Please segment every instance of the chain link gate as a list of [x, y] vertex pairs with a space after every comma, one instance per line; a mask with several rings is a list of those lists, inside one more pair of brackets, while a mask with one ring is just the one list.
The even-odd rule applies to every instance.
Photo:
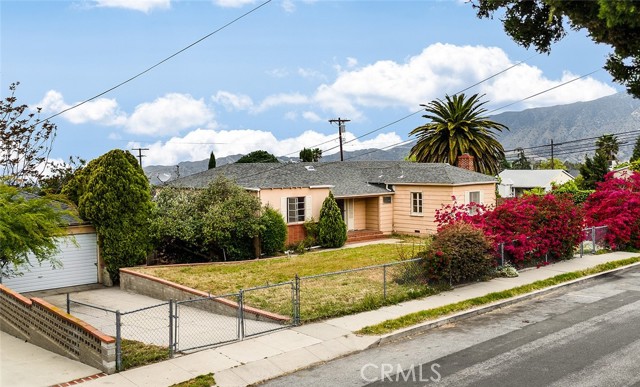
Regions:
[[[241, 298], [240, 319], [242, 338], [250, 337], [290, 327], [295, 325], [297, 320], [296, 317], [297, 293], [294, 281], [273, 284], [246, 289], [240, 291]], [[273, 310], [276, 312], [264, 315], [264, 309]]]
[[175, 302], [173, 333], [175, 340], [174, 348], [175, 352], [185, 352], [241, 340], [242, 334], [239, 322], [241, 318], [239, 312], [242, 308], [236, 307], [241, 305], [241, 293], [234, 293], [218, 296], [213, 296]]

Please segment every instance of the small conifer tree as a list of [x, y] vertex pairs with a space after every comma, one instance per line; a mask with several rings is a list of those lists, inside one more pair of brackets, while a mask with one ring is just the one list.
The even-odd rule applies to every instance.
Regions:
[[345, 244], [347, 237], [347, 229], [340, 210], [332, 193], [330, 192], [328, 197], [324, 201], [320, 212], [320, 216], [318, 226], [318, 241], [322, 247], [340, 247]]

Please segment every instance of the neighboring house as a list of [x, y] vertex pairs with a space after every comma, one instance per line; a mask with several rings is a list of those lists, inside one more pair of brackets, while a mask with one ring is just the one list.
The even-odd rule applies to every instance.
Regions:
[[318, 220], [323, 200], [332, 192], [341, 210], [349, 231], [362, 230], [375, 231], [387, 235], [393, 233], [433, 233], [437, 230], [434, 220], [435, 211], [445, 205], [456, 201], [460, 204], [472, 203], [495, 204], [495, 178], [468, 170], [445, 164], [396, 161], [356, 161], [352, 162], [330, 162], [275, 164], [229, 164], [173, 181], [169, 185], [177, 187], [204, 188], [219, 175], [225, 176], [259, 197], [263, 205], [268, 205], [281, 212], [289, 228], [289, 244], [304, 239], [304, 222], [313, 219]]
[[552, 189], [552, 183], [560, 185], [572, 180], [575, 178], [565, 170], [557, 169], [552, 170], [504, 170], [499, 174], [500, 182], [498, 186], [498, 192], [501, 197], [518, 197], [523, 195], [524, 191], [530, 190], [534, 188], [542, 188], [547, 192]]
[[[70, 216], [64, 216], [68, 223], [67, 232], [73, 239], [68, 238], [59, 240], [59, 252], [54, 256], [63, 264], [60, 268], [53, 269], [49, 262], [45, 260], [40, 266], [35, 258], [30, 258], [31, 266], [22, 269], [23, 275], [11, 278], [0, 278], [0, 282], [13, 290], [21, 293], [28, 292], [54, 289], [73, 286], [101, 283], [101, 262], [98, 249], [97, 236], [94, 226]], [[66, 205], [62, 205], [64, 209], [70, 209]]]
[[616, 169], [613, 170], [614, 177], [619, 178], [625, 179], [629, 177], [633, 172], [628, 164], [627, 166]]

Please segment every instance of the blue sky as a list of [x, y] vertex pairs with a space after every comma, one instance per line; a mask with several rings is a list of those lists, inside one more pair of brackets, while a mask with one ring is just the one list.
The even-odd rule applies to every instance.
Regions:
[[[501, 107], [581, 75], [600, 69], [610, 48], [596, 45], [582, 32], [572, 32], [546, 56], [517, 46], [504, 34], [500, 20], [477, 19], [470, 4], [460, 1], [309, 1], [274, 0], [138, 78], [78, 108], [54, 118], [59, 130], [51, 156], [63, 160], [74, 154], [89, 160], [115, 148], [150, 147], [142, 163], [171, 165], [182, 161], [206, 159], [212, 150], [217, 157], [263, 149], [278, 155], [296, 155], [301, 148], [319, 145], [327, 154], [337, 151], [337, 128], [327, 121], [340, 117], [352, 120], [347, 125], [346, 140], [364, 135], [421, 109], [419, 105], [459, 91], [518, 62], [522, 64], [465, 92], [486, 94], [489, 110]], [[6, 1], [1, 1], [1, 92], [4, 99], [12, 82], [20, 81], [17, 93], [19, 102], [42, 107], [45, 117], [113, 87], [226, 24], [262, 3], [250, 0], [204, 0], [200, 1], [146, 0]], [[512, 110], [590, 100], [621, 91], [605, 70], [535, 98], [507, 107]], [[385, 147], [408, 139], [408, 132], [426, 121], [417, 114], [344, 145], [346, 149]]]

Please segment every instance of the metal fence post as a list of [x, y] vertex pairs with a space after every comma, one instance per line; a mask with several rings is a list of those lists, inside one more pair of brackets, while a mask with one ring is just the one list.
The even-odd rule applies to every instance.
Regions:
[[502, 243], [500, 243], [500, 247], [501, 261], [501, 266], [504, 267], [505, 263], [504, 246], [504, 242]]
[[241, 289], [238, 294], [238, 320], [239, 324], [238, 337], [239, 341], [244, 339], [244, 305], [243, 307], [244, 300], [243, 302], [244, 296], [244, 291]]
[[67, 314], [71, 314], [70, 311], [70, 294], [68, 293], [66, 293], [66, 312]]
[[116, 367], [117, 371], [122, 371], [122, 360], [121, 339], [121, 315], [119, 310], [116, 310]]
[[296, 272], [294, 284], [295, 297], [294, 310], [294, 325], [296, 326], [300, 325], [300, 318], [301, 313], [300, 308], [301, 310], [300, 303], [300, 278]]
[[386, 281], [387, 276], [386, 269], [387, 265], [383, 265], [383, 300], [387, 301], [386, 300], [387, 288], [387, 279]]
[[584, 241], [581, 241], [580, 246], [580, 258], [582, 258], [584, 253]]
[[173, 312], [174, 306], [174, 300], [170, 298], [169, 303], [169, 357], [172, 358], [174, 357], [175, 344], [174, 341], [175, 340], [174, 335], [174, 316]]
[[596, 252], [596, 228], [594, 227], [592, 227], [592, 254], [595, 254]]

